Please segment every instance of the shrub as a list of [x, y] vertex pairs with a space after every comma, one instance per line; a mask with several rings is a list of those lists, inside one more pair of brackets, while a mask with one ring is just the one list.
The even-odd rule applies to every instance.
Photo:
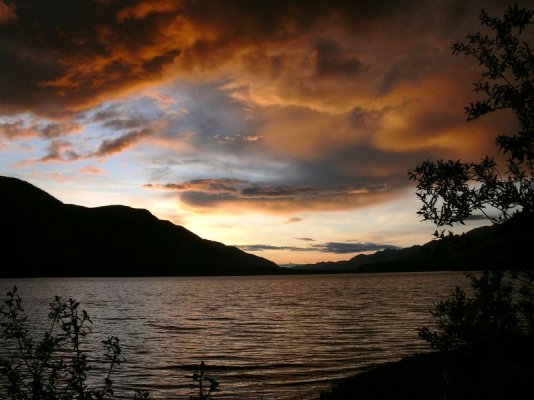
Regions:
[[[56, 296], [50, 307], [49, 317], [50, 325], [40, 338], [32, 337], [28, 329], [27, 319], [16, 287], [7, 293], [7, 297], [0, 309], [0, 336], [3, 341], [3, 350], [0, 356], [0, 399], [68, 400], [73, 399], [88, 400], [110, 398], [114, 396], [111, 377], [115, 367], [123, 361], [119, 339], [113, 335], [102, 341], [107, 367], [99, 385], [88, 384], [87, 375], [92, 368], [86, 353], [83, 348], [83, 340], [90, 331], [91, 319], [86, 310], [80, 310], [80, 303], [73, 299], [66, 301]], [[147, 400], [149, 396], [147, 391], [136, 391], [134, 398]]]
[[435, 330], [425, 326], [419, 330], [419, 336], [430, 344], [434, 348], [444, 351], [454, 350], [462, 348], [475, 348], [494, 349], [515, 339], [534, 334], [533, 311], [534, 306], [533, 277], [532, 272], [517, 272], [508, 274], [501, 271], [485, 271], [480, 278], [470, 274], [472, 296], [468, 295], [463, 289], [456, 287], [450, 297], [439, 302], [431, 313], [435, 319], [436, 323]]
[[194, 382], [190, 387], [194, 390], [198, 392], [198, 397], [191, 396], [190, 399], [193, 400], [207, 400], [211, 399], [211, 393], [215, 392], [220, 390], [218, 381], [211, 377], [206, 375], [207, 365], [202, 361], [199, 368], [198, 372], [186, 377], [193, 380]]

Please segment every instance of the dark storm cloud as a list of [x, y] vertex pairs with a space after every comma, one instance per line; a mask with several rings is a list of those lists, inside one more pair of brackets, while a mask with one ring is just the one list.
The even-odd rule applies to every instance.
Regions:
[[57, 57], [36, 45], [25, 43], [24, 39], [8, 31], [6, 26], [0, 26], [0, 34], [2, 38], [0, 42], [0, 87], [0, 113], [5, 114], [42, 109], [55, 113], [56, 100], [54, 95], [47, 88], [40, 86], [38, 82], [47, 82], [61, 75], [65, 71], [58, 63]]
[[[477, 157], [493, 144], [493, 134], [506, 124], [487, 124], [480, 130], [464, 124], [463, 108], [477, 70], [450, 55], [450, 45], [478, 27], [477, 14], [482, 7], [497, 15], [505, 9], [504, 1], [472, 1], [446, 0], [441, 2], [380, 0], [376, 1], [220, 0], [44, 0], [40, 1], [0, 0], [0, 138], [10, 140], [33, 136], [48, 141], [48, 152], [39, 161], [64, 161], [112, 156], [145, 142], [152, 144], [143, 157], [154, 165], [164, 164], [169, 168], [153, 172], [153, 187], [174, 192], [184, 205], [205, 210], [231, 207], [285, 213], [306, 210], [339, 210], [371, 205], [394, 198], [410, 184], [405, 174], [422, 160], [440, 157]], [[83, 124], [91, 125], [79, 140], [64, 137], [83, 130]], [[90, 150], [86, 147], [95, 142], [95, 131], [104, 138]], [[199, 175], [214, 179], [188, 180]]]
[[[89, 107], [134, 87], [172, 76], [215, 71], [252, 50], [256, 51], [299, 38], [304, 38], [312, 31], [320, 32], [330, 25], [347, 32], [362, 32], [372, 26], [406, 30], [421, 28], [426, 19], [435, 27], [442, 26], [449, 29], [479, 8], [480, 4], [449, 1], [436, 7], [423, 1], [335, 1], [321, 2], [297, 1], [229, 0], [225, 2], [189, 0], [141, 0], [135, 1], [49, 0], [37, 1], [5, 0], [0, 3], [0, 103], [0, 112], [30, 111], [53, 114]], [[330, 40], [315, 43], [317, 77], [356, 77], [363, 65], [357, 56], [346, 51], [346, 46]], [[440, 14], [440, 25], [432, 19]], [[486, 1], [486, 8], [496, 8]]]
[[[127, 21], [119, 23], [116, 16], [130, 1], [103, 2], [86, 0], [71, 1], [67, 0], [41, 1], [28, 2], [13, 0], [5, 2], [17, 17], [0, 24], [0, 58], [5, 61], [1, 62], [0, 104], [5, 112], [16, 111], [33, 111], [50, 114], [60, 114], [74, 108], [86, 107], [107, 96], [143, 82], [159, 77], [164, 67], [179, 55], [179, 49], [156, 45], [161, 37], [158, 26], [168, 24], [173, 15], [160, 13], [148, 15], [138, 23]], [[154, 47], [149, 55], [147, 47]]]
[[355, 79], [359, 74], [363, 66], [361, 62], [356, 56], [351, 54], [341, 47], [339, 43], [331, 40], [325, 40], [318, 43], [315, 48], [316, 56], [316, 76], [320, 78], [327, 77], [338, 79]]
[[0, 25], [2, 24], [16, 19], [16, 15], [13, 10], [9, 6], [5, 4], [3, 0], [0, 0]]

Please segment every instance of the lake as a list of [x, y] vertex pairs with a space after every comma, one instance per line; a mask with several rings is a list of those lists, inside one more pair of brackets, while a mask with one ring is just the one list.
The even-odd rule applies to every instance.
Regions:
[[333, 380], [354, 374], [370, 366], [427, 349], [427, 344], [418, 338], [417, 329], [431, 322], [430, 310], [435, 302], [447, 295], [455, 285], [465, 286], [468, 281], [462, 273], [405, 273], [393, 274], [310, 275], [302, 276], [133, 278], [80, 278], [8, 279], [0, 280], [0, 290], [3, 295], [16, 283], [33, 323], [41, 326], [46, 317], [48, 303], [57, 295], [77, 298], [92, 317], [94, 323], [88, 346], [93, 352], [103, 338], [112, 335], [120, 337], [126, 361], [114, 373], [115, 389], [121, 396], [133, 397], [133, 388], [150, 389], [152, 399], [168, 399], [187, 398], [192, 392], [189, 387], [191, 381], [185, 378], [202, 360], [209, 366], [208, 373], [220, 382], [221, 390], [214, 399], [264, 399], [309, 398], [320, 390], [328, 388]]

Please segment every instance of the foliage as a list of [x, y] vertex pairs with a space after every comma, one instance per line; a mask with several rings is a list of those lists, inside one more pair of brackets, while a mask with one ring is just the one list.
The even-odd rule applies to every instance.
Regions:
[[[219, 391], [219, 382], [213, 378], [206, 375], [207, 365], [202, 361], [199, 368], [198, 373], [194, 373], [193, 375], [186, 377], [194, 380], [194, 384], [191, 385], [191, 389], [198, 391], [198, 400], [206, 400], [211, 399], [211, 393]], [[195, 397], [191, 396], [191, 400]]]
[[[51, 325], [38, 340], [30, 335], [27, 320], [17, 288], [9, 292], [0, 310], [0, 335], [3, 341], [3, 350], [0, 356], [0, 399], [68, 400], [73, 399], [88, 400], [110, 398], [114, 396], [111, 376], [114, 368], [122, 362], [120, 340], [116, 337], [112, 336], [102, 342], [105, 351], [104, 356], [107, 361], [107, 368], [101, 383], [98, 387], [88, 384], [88, 373], [92, 368], [86, 352], [82, 345], [83, 339], [90, 333], [91, 319], [85, 310], [80, 310], [80, 303], [73, 299], [66, 301], [56, 296], [50, 307], [49, 319]], [[136, 391], [135, 399], [148, 399], [148, 392]]]
[[[418, 214], [425, 220], [430, 220], [439, 227], [462, 223], [475, 212], [481, 212], [494, 223], [500, 223], [521, 212], [525, 215], [534, 211], [534, 54], [528, 41], [533, 39], [534, 10], [520, 8], [516, 5], [509, 8], [501, 19], [482, 11], [479, 17], [483, 26], [490, 30], [490, 34], [477, 33], [467, 36], [467, 41], [455, 43], [452, 48], [454, 54], [463, 54], [474, 58], [483, 69], [480, 79], [474, 85], [474, 91], [482, 97], [465, 108], [468, 120], [475, 120], [487, 114], [500, 110], [512, 112], [518, 122], [519, 130], [513, 135], [497, 136], [496, 145], [506, 158], [506, 168], [504, 172], [495, 159], [488, 157], [479, 162], [463, 162], [459, 160], [425, 161], [408, 174], [417, 184], [417, 195], [423, 204]], [[494, 348], [517, 338], [534, 335], [534, 273], [532, 269], [505, 274], [499, 271], [487, 271], [479, 278], [470, 275], [472, 292], [471, 296], [457, 287], [450, 297], [438, 303], [432, 314], [436, 322], [435, 330], [425, 327], [420, 330], [420, 337], [429, 342], [432, 347], [442, 350], [451, 350], [468, 347]], [[435, 236], [445, 238], [444, 231], [436, 231]]]
[[481, 212], [493, 222], [501, 222], [509, 218], [519, 211], [534, 211], [534, 50], [527, 40], [532, 38], [534, 22], [534, 9], [519, 9], [516, 5], [509, 8], [501, 19], [482, 11], [479, 17], [482, 24], [491, 31], [491, 35], [478, 33], [467, 36], [467, 41], [455, 43], [452, 48], [453, 53], [474, 57], [483, 69], [480, 79], [474, 83], [474, 92], [480, 95], [480, 99], [469, 104], [465, 109], [468, 120], [475, 120], [487, 114], [500, 110], [512, 112], [519, 124], [519, 130], [515, 134], [497, 136], [496, 146], [507, 157], [505, 171], [494, 158], [487, 157], [479, 162], [465, 162], [454, 160], [425, 161], [409, 172], [409, 177], [417, 183], [417, 195], [423, 205], [418, 213], [426, 220], [430, 220], [438, 226], [452, 225], [463, 222], [476, 211]]
[[[105, 351], [104, 375], [100, 385], [88, 384], [88, 375], [93, 368], [88, 359], [87, 350], [83, 348], [83, 340], [91, 331], [92, 320], [85, 310], [80, 310], [80, 303], [73, 299], [66, 301], [56, 296], [50, 307], [49, 317], [50, 325], [39, 340], [30, 334], [27, 318], [16, 286], [8, 294], [0, 309], [0, 338], [4, 347], [0, 353], [0, 399], [27, 400], [99, 400], [114, 397], [112, 374], [114, 370], [123, 360], [119, 338], [112, 336], [101, 342]], [[198, 372], [189, 377], [196, 382], [191, 387], [197, 390], [199, 400], [211, 400], [211, 394], [220, 390], [218, 381], [206, 375], [206, 365], [202, 361]], [[145, 390], [135, 390], [134, 400], [150, 400], [150, 393]]]
[[516, 274], [516, 279], [512, 279], [501, 271], [485, 271], [480, 278], [470, 274], [472, 296], [467, 295], [465, 290], [456, 287], [450, 297], [438, 303], [431, 313], [435, 319], [436, 325], [436, 331], [424, 326], [419, 332], [419, 336], [430, 344], [434, 348], [444, 351], [448, 351], [463, 348], [487, 348], [494, 349], [504, 343], [509, 343], [514, 339], [534, 334], [534, 296], [532, 291], [534, 278], [532, 273], [521, 275], [521, 281]]

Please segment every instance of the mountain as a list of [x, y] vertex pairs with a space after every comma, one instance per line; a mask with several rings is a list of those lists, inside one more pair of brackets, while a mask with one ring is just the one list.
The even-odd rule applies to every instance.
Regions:
[[280, 268], [272, 262], [220, 243], [203, 239], [184, 228], [173, 224], [169, 221], [159, 220], [148, 211], [119, 205], [90, 208], [62, 203], [47, 193], [24, 181], [14, 178], [0, 177], [0, 218], [2, 230], [2, 239], [0, 243], [1, 264], [0, 277], [21, 276], [135, 276], [275, 274]]
[[502, 224], [477, 228], [465, 233], [431, 241], [421, 246], [414, 246], [403, 249], [387, 249], [368, 255], [358, 255], [346, 261], [332, 262], [325, 262], [297, 266], [291, 269], [300, 271], [333, 272], [397, 272], [451, 270], [477, 270], [491, 268], [507, 269], [534, 268], [534, 252], [532, 248], [534, 241], [534, 213], [520, 213]]

